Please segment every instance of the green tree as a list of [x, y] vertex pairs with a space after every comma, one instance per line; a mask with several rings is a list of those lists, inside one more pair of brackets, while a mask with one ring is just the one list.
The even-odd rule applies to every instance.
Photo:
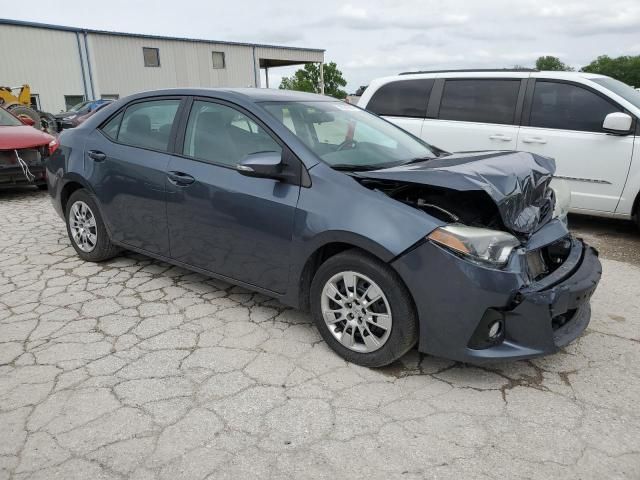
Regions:
[[574, 69], [561, 61], [558, 57], [550, 56], [540, 56], [536, 61], [536, 69], [542, 71], [573, 71]]
[[[298, 70], [290, 77], [283, 77], [279, 89], [293, 90], [316, 93], [320, 93], [321, 89], [320, 82], [320, 68], [318, 64], [312, 63], [306, 63], [303, 68]], [[335, 62], [331, 62], [323, 66], [323, 73], [325, 94], [336, 98], [343, 99], [347, 96], [347, 92], [340, 88], [345, 87], [347, 83], [343, 77]]]
[[606, 75], [621, 81], [629, 85], [636, 87], [640, 87], [640, 55], [634, 56], [621, 56], [616, 58], [612, 58], [606, 55], [602, 55], [588, 65], [582, 68], [581, 71]]

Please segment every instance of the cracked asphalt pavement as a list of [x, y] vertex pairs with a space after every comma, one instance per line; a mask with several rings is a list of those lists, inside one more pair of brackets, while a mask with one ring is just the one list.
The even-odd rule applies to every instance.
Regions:
[[[593, 299], [593, 320], [581, 339], [552, 357], [479, 368], [413, 353], [386, 369], [372, 370], [345, 363], [328, 349], [306, 315], [266, 297], [129, 252], [102, 264], [86, 263], [77, 258], [46, 194], [29, 188], [0, 192], [0, 479], [237, 479], [266, 478], [433, 479], [488, 478], [640, 479], [640, 309], [638, 301], [640, 267], [609, 258], [603, 247], [603, 280]], [[640, 238], [632, 237], [628, 248], [640, 249]]]

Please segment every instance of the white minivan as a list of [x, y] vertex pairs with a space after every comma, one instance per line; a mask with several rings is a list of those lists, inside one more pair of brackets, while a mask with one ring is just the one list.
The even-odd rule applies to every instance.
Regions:
[[555, 158], [557, 167], [556, 177], [566, 179], [571, 191], [571, 212], [635, 220], [639, 222], [640, 180], [640, 92], [621, 82], [606, 76], [579, 72], [561, 72], [522, 70], [480, 70], [476, 71], [445, 71], [409, 73], [373, 80], [357, 105], [386, 118], [429, 143], [448, 151], [491, 150], [523, 150]]

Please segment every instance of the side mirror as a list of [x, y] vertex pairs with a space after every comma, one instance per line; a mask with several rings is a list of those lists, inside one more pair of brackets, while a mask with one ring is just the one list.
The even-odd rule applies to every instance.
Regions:
[[614, 112], [607, 115], [604, 120], [602, 125], [603, 130], [609, 133], [621, 135], [625, 135], [630, 133], [633, 120], [631, 116], [625, 113], [621, 112]]
[[282, 154], [279, 152], [260, 152], [247, 155], [244, 159], [239, 162], [236, 167], [237, 171], [244, 176], [262, 178], [268, 178], [282, 180], [288, 176], [283, 173], [285, 165], [282, 161]]
[[18, 115], [18, 118], [24, 125], [31, 126], [35, 125], [35, 121], [30, 117], [26, 115]]

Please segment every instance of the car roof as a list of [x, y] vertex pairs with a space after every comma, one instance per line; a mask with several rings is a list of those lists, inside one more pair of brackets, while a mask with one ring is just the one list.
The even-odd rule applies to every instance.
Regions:
[[334, 98], [322, 95], [312, 93], [286, 90], [281, 90], [262, 88], [174, 88], [142, 92], [133, 95], [128, 99], [143, 98], [148, 96], [171, 95], [181, 95], [223, 97], [234, 97], [252, 103], [274, 101], [290, 102], [303, 101], [340, 101]]
[[549, 71], [530, 69], [480, 69], [458, 70], [444, 70], [405, 72], [399, 74], [375, 79], [384, 83], [395, 80], [405, 80], [423, 78], [446, 78], [451, 76], [456, 78], [489, 77], [520, 77], [570, 79], [589, 79], [606, 77], [604, 75], [577, 71]]

